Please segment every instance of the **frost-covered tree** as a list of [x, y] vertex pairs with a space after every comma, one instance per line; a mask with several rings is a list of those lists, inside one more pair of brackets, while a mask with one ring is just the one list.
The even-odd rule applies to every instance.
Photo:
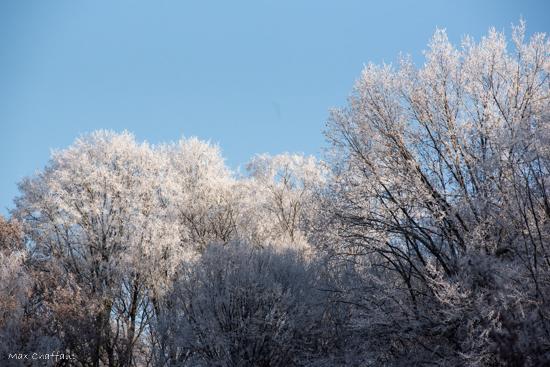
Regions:
[[229, 246], [214, 245], [208, 247], [198, 262], [184, 263], [172, 293], [167, 295], [166, 301], [173, 310], [159, 321], [159, 337], [163, 339], [155, 353], [155, 361], [160, 366], [324, 366], [345, 363], [345, 344], [348, 337], [340, 326], [345, 322], [346, 310], [340, 303], [337, 308], [330, 304], [328, 294], [320, 289], [321, 279], [320, 265], [306, 258], [297, 251], [266, 246], [261, 248], [240, 243], [233, 243]]
[[23, 247], [23, 236], [20, 225], [15, 221], [7, 221], [0, 215], [0, 358], [5, 359], [8, 353], [12, 353], [20, 346], [24, 325], [24, 314], [31, 285], [30, 280], [25, 267], [25, 261], [27, 254]]
[[[43, 259], [25, 245], [23, 229], [19, 222], [13, 219], [7, 221], [0, 217], [0, 242], [2, 246], [0, 254], [0, 357], [4, 366], [20, 366], [22, 361], [8, 358], [10, 354], [15, 354], [27, 351], [45, 352], [58, 351], [62, 353], [67, 350], [62, 334], [74, 329], [79, 330], [72, 337], [78, 338], [91, 329], [84, 327], [85, 320], [80, 315], [82, 307], [89, 307], [90, 302], [71, 290], [62, 279], [61, 268], [54, 263]], [[36, 360], [26, 360], [26, 366], [42, 366], [44, 361]], [[70, 327], [60, 330], [60, 324], [52, 314], [62, 316], [63, 322]]]
[[33, 178], [23, 181], [20, 187], [22, 194], [17, 200], [17, 214], [24, 222], [35, 250], [61, 266], [63, 278], [59, 282], [82, 296], [88, 304], [79, 311], [91, 320], [90, 330], [81, 330], [80, 345], [73, 350], [82, 365], [112, 365], [123, 366], [137, 364], [134, 349], [139, 348], [140, 338], [152, 315], [151, 309], [158, 292], [162, 290], [163, 284], [180, 261], [177, 243], [179, 238], [176, 228], [166, 219], [164, 190], [161, 185], [166, 172], [160, 155], [156, 155], [148, 144], [137, 144], [129, 133], [116, 134], [111, 132], [99, 131], [79, 139], [69, 148], [55, 153], [46, 169]]
[[429, 45], [424, 65], [417, 67], [407, 58], [402, 59], [398, 67], [369, 65], [363, 71], [345, 108], [333, 111], [327, 135], [333, 146], [334, 170], [338, 176], [332, 210], [340, 225], [341, 235], [332, 252], [352, 261], [358, 280], [370, 293], [352, 295], [364, 308], [367, 321], [366, 331], [376, 363], [406, 364], [433, 361], [447, 365], [541, 365], [550, 361], [550, 304], [550, 261], [548, 243], [550, 232], [550, 144], [550, 43], [544, 34], [536, 34], [526, 41], [524, 23], [513, 28], [511, 45], [507, 45], [504, 34], [493, 30], [477, 44], [470, 38], [463, 39], [462, 48], [455, 48], [441, 29], [436, 32]]
[[302, 155], [287, 153], [273, 156], [265, 154], [256, 156], [248, 163], [247, 168], [251, 178], [242, 182], [248, 192], [249, 204], [242, 207], [248, 208], [249, 215], [245, 217], [246, 221], [242, 226], [244, 232], [252, 233], [260, 243], [269, 243], [280, 246], [292, 246], [296, 248], [303, 248], [308, 246], [308, 237], [311, 233], [314, 221], [319, 209], [317, 203], [316, 196], [325, 184], [328, 177], [328, 173], [323, 163], [310, 156], [308, 157]]
[[226, 243], [236, 237], [236, 219], [239, 209], [237, 204], [238, 200], [235, 187], [236, 183], [230, 171], [225, 164], [218, 147], [194, 138], [180, 140], [178, 143], [161, 146], [160, 150], [167, 163], [167, 176], [162, 185], [168, 194], [168, 208], [180, 232], [181, 245], [187, 248], [191, 247], [201, 252], [209, 243]]

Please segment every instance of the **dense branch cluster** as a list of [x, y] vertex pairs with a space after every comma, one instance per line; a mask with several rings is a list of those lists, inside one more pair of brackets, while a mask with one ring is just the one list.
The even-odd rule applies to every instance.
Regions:
[[[513, 28], [510, 46], [503, 34], [492, 30], [478, 44], [467, 37], [457, 49], [439, 29], [430, 43], [421, 68], [405, 57], [397, 67], [369, 65], [363, 70], [345, 108], [332, 111], [325, 135], [330, 145], [325, 162], [301, 155], [257, 155], [247, 166], [247, 174], [237, 175], [227, 168], [217, 147], [194, 138], [156, 146], [136, 142], [132, 134], [100, 131], [79, 138], [71, 147], [54, 153], [45, 169], [20, 183], [20, 193], [10, 219], [0, 219], [0, 365], [20, 365], [22, 361], [8, 358], [9, 353], [61, 351], [72, 358], [54, 361], [58, 365], [95, 366], [392, 366], [423, 365], [464, 366], [541, 366], [550, 364], [550, 41], [541, 33], [526, 40], [524, 23]], [[28, 361], [28, 365], [44, 365], [44, 361]]]

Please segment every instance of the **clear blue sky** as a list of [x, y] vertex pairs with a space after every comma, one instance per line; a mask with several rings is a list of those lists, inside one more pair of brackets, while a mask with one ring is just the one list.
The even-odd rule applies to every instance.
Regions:
[[299, 1], [113, 1], [42, 1], [6, 0], [0, 3], [0, 213], [6, 214], [17, 191], [16, 182], [45, 165], [52, 148], [65, 148], [80, 134], [98, 129], [130, 130], [141, 140], [156, 142], [177, 140], [180, 136], [196, 136], [219, 143], [230, 167], [236, 168], [255, 153], [292, 151], [318, 155], [325, 144], [322, 133], [329, 108], [343, 104], [364, 64], [370, 62], [395, 61], [399, 51], [412, 54], [416, 61], [436, 27], [446, 28], [452, 40], [457, 41], [466, 33], [478, 38], [492, 25], [509, 33], [510, 22], [516, 23], [521, 15], [527, 20], [528, 32], [550, 32], [550, 2], [546, 1]]

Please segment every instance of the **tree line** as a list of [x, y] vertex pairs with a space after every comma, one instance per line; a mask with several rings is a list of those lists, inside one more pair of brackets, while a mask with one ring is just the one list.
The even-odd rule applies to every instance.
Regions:
[[504, 366], [549, 366], [550, 362], [550, 42], [544, 33], [526, 38], [524, 22], [512, 28], [511, 39], [493, 29], [478, 42], [466, 37], [459, 48], [452, 45], [443, 30], [437, 30], [429, 44], [422, 67], [403, 56], [397, 65], [367, 65], [343, 108], [332, 110], [325, 132], [328, 144], [324, 160], [298, 154], [258, 155], [247, 164], [245, 175], [232, 172], [225, 164], [218, 147], [195, 138], [159, 145], [137, 142], [130, 132], [97, 131], [78, 138], [69, 148], [55, 152], [43, 170], [21, 182], [10, 218], [0, 218], [0, 357], [3, 365], [45, 365], [44, 361], [8, 359], [8, 354], [57, 351], [72, 357], [45, 362], [61, 366]]

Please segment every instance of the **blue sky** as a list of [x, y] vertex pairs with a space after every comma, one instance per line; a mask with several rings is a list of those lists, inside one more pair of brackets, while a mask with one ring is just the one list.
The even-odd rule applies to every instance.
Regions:
[[0, 213], [6, 214], [17, 191], [16, 182], [47, 164], [51, 149], [67, 147], [78, 135], [98, 129], [130, 130], [141, 140], [152, 142], [173, 141], [182, 136], [196, 136], [219, 144], [230, 166], [236, 168], [256, 153], [302, 152], [319, 155], [325, 145], [322, 133], [329, 108], [343, 105], [364, 64], [395, 61], [399, 52], [409, 53], [420, 63], [423, 50], [436, 27], [446, 28], [452, 41], [459, 41], [462, 35], [469, 34], [478, 39], [492, 26], [509, 33], [511, 23], [524, 16], [529, 32], [550, 32], [550, 2], [546, 1], [324, 1], [112, 1], [25, 1], [0, 1]]

